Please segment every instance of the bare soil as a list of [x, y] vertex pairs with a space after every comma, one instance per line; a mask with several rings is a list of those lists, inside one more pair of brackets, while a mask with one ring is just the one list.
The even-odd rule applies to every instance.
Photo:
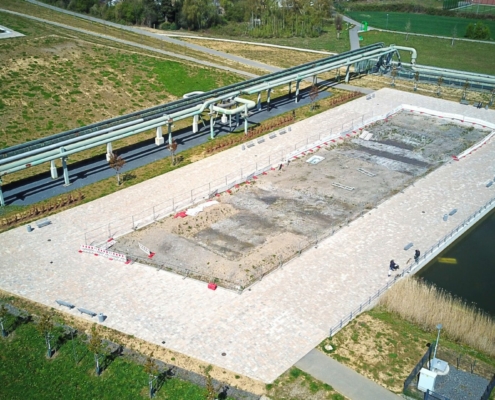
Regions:
[[[208, 281], [214, 281], [229, 288], [241, 290], [306, 248], [334, 232], [362, 213], [411, 184], [416, 178], [427, 173], [478, 141], [489, 132], [456, 124], [440, 119], [400, 112], [391, 119], [369, 126], [365, 129], [373, 135], [369, 141], [357, 137], [319, 150], [318, 155], [325, 158], [314, 166], [302, 158], [267, 173], [218, 197], [219, 204], [207, 208], [200, 214], [183, 218], [168, 217], [154, 224], [118, 239], [114, 250], [125, 253], [132, 259], [143, 260], [152, 265]], [[140, 242], [157, 255], [148, 261], [139, 247]]]

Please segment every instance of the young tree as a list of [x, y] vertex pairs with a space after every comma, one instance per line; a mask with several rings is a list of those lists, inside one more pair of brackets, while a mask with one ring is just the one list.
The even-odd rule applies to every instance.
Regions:
[[217, 392], [213, 384], [213, 378], [212, 378], [210, 373], [213, 368], [212, 365], [208, 365], [208, 366], [204, 368], [204, 370], [206, 381], [206, 399], [209, 400], [215, 400], [217, 397]]
[[441, 86], [443, 82], [443, 78], [444, 77], [440, 76], [437, 81], [437, 86], [438, 84], [437, 91], [437, 96], [440, 97], [441, 95]]
[[6, 337], [7, 336], [7, 332], [4, 325], [6, 321], [6, 319], [8, 312], [7, 307], [6, 309], [5, 305], [1, 305], [0, 308], [0, 325], [2, 337]]
[[120, 185], [120, 173], [119, 171], [123, 168], [125, 164], [125, 160], [122, 157], [117, 155], [116, 153], [112, 153], [110, 157], [109, 162], [110, 167], [116, 171], [118, 185]]
[[168, 144], [167, 147], [170, 152], [171, 152], [172, 158], [172, 165], [175, 166], [176, 164], [175, 152], [176, 152], [178, 145], [176, 141], [174, 140], [172, 140], [172, 143]]
[[408, 20], [405, 26], [406, 36], [406, 41], [408, 41], [408, 37], [411, 30], [411, 22], [412, 21]]
[[457, 35], [457, 25], [455, 25], [452, 31], [452, 37], [451, 46], [455, 45], [454, 44], [454, 40], [456, 39]]
[[417, 87], [419, 80], [420, 75], [419, 72], [416, 72], [414, 76], [414, 91], [417, 91]]
[[470, 84], [468, 80], [466, 80], [463, 86], [463, 95], [462, 99], [465, 100], [466, 98], [467, 92], [468, 88], [469, 90]]
[[147, 356], [146, 364], [145, 362], [144, 367], [144, 369], [149, 378], [149, 395], [150, 399], [153, 398], [154, 394], [156, 390], [153, 386], [157, 379], [159, 371], [158, 370], [158, 366], [153, 358], [153, 351], [148, 358]]
[[397, 74], [397, 68], [395, 65], [392, 69], [391, 73], [392, 79], [391, 86], [395, 87], [395, 81]]
[[46, 313], [41, 315], [37, 327], [38, 332], [42, 335], [45, 340], [45, 342], [47, 349], [47, 357], [51, 359], [52, 353], [52, 347], [51, 342], [54, 337], [53, 333], [54, 325], [51, 314]]
[[335, 19], [335, 23], [337, 34], [337, 39], [340, 39], [340, 34], [343, 28], [343, 19], [342, 15], [338, 14], [336, 14]]
[[318, 87], [314, 84], [311, 87], [309, 94], [310, 99], [311, 103], [311, 108], [310, 106], [311, 111], [313, 111], [315, 107], [315, 102], [317, 99], [319, 95]]
[[94, 358], [96, 367], [96, 375], [99, 376], [101, 372], [100, 361], [103, 361], [105, 356], [104, 351], [104, 347], [102, 341], [102, 337], [94, 324], [91, 329], [91, 337], [89, 342], [88, 349], [94, 354]]

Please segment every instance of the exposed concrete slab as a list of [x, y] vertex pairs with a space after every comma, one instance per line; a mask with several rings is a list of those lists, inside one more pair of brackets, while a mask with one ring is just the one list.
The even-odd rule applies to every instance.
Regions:
[[[208, 290], [206, 284], [137, 264], [126, 265], [77, 251], [84, 238], [84, 231], [100, 227], [108, 222], [125, 219], [127, 228], [131, 225], [130, 215], [147, 212], [170, 196], [185, 193], [210, 181], [224, 178], [225, 174], [274, 154], [285, 155], [308, 136], [340, 129], [351, 121], [363, 120], [363, 114], [382, 114], [401, 104], [413, 104], [445, 112], [466, 114], [495, 123], [495, 112], [466, 107], [452, 102], [382, 88], [372, 100], [359, 99], [295, 124], [286, 134], [245, 150], [240, 146], [92, 202], [50, 217], [53, 224], [27, 233], [25, 226], [0, 234], [0, 288], [50, 306], [56, 306], [55, 300], [60, 299], [85, 308], [108, 315], [105, 325], [158, 344], [165, 340], [166, 347], [269, 383], [299, 360], [328, 335], [328, 329], [387, 282], [388, 262], [393, 258], [402, 267], [415, 250], [403, 251], [404, 243], [412, 242], [420, 249], [428, 248], [495, 195], [494, 189], [484, 186], [495, 174], [495, 142], [491, 141], [466, 158], [443, 166], [385, 202], [289, 264], [266, 277], [249, 291], [241, 295], [222, 289]], [[455, 208], [459, 211], [445, 223], [441, 217]], [[69, 314], [78, 312], [60, 308]]]

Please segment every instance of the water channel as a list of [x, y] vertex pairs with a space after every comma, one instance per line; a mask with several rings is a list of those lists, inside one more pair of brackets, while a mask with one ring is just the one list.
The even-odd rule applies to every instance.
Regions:
[[495, 317], [495, 210], [493, 210], [461, 237], [447, 248], [431, 262], [419, 271], [416, 275], [462, 299], [467, 303], [472, 304]]

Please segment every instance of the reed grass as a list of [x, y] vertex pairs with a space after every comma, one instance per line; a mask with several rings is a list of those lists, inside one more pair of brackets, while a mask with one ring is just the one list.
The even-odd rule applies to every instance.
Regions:
[[438, 288], [435, 285], [410, 277], [397, 282], [381, 299], [379, 304], [389, 311], [394, 313], [426, 330], [434, 330], [439, 323], [443, 324], [442, 332], [450, 339], [467, 345], [491, 356], [495, 356], [495, 321], [490, 315], [443, 290]]

